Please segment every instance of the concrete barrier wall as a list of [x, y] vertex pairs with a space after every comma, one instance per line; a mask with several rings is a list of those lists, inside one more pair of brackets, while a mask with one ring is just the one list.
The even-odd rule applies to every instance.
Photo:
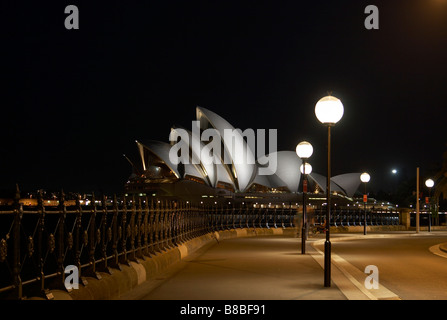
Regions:
[[[366, 228], [367, 232], [374, 232], [393, 231], [406, 231], [407, 227], [403, 225], [385, 225], [383, 226], [367, 226]], [[331, 233], [361, 233], [365, 230], [363, 226], [339, 226], [337, 227], [331, 227], [330, 230]]]
[[157, 254], [151, 257], [147, 257], [136, 262], [132, 261], [129, 265], [120, 265], [122, 270], [112, 269], [112, 274], [104, 273], [100, 273], [101, 279], [87, 277], [87, 286], [80, 284], [78, 289], [73, 289], [70, 293], [60, 290], [53, 290], [52, 293], [55, 300], [108, 300], [119, 299], [124, 293], [128, 292], [144, 282], [154, 280], [157, 276], [175, 263], [180, 261], [200, 248], [215, 241], [243, 237], [250, 237], [272, 235], [280, 235], [297, 236], [297, 228], [287, 228], [283, 229], [279, 228], [245, 228], [220, 231], [206, 234], [202, 236], [194, 238], [180, 245]]

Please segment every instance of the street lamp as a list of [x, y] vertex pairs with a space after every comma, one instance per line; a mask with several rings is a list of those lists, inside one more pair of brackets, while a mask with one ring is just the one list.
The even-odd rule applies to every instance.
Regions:
[[311, 165], [305, 162], [311, 156], [313, 152], [313, 148], [311, 144], [307, 141], [303, 141], [298, 144], [296, 148], [296, 152], [298, 156], [303, 160], [303, 164], [300, 166], [300, 170], [303, 175], [303, 214], [301, 242], [301, 250], [302, 254], [305, 254], [305, 246], [307, 226], [306, 215], [306, 201], [305, 197], [307, 190], [307, 183], [306, 174], [310, 174], [312, 169]]
[[431, 189], [434, 185], [434, 181], [431, 179], [427, 179], [425, 182], [426, 187], [429, 188], [429, 222], [428, 231], [431, 232]]
[[367, 234], [366, 227], [367, 222], [366, 217], [366, 206], [367, 200], [366, 185], [370, 180], [370, 175], [367, 173], [365, 172], [361, 174], [360, 179], [364, 184], [364, 194], [363, 198], [364, 206], [364, 235], [366, 235]]
[[302, 253], [305, 253], [305, 240], [307, 240], [308, 229], [307, 216], [307, 212], [306, 197], [308, 189], [307, 186], [308, 186], [307, 175], [311, 173], [312, 171], [312, 167], [308, 162], [304, 163], [300, 166], [300, 171], [303, 175], [303, 224], [302, 235], [303, 233], [304, 231], [304, 237], [302, 236]]
[[311, 173], [312, 172], [312, 168], [311, 164], [306, 162], [306, 163], [301, 165], [300, 167], [300, 171], [302, 174], [306, 174], [306, 175]]
[[327, 188], [326, 192], [327, 196], [326, 225], [325, 223], [326, 235], [326, 239], [324, 249], [324, 287], [331, 287], [331, 254], [330, 231], [331, 203], [330, 186], [331, 168], [330, 164], [331, 134], [330, 136], [331, 127], [337, 123], [342, 118], [344, 110], [343, 105], [340, 100], [335, 97], [329, 95], [320, 99], [316, 104], [315, 109], [315, 115], [320, 122], [327, 126], [328, 140], [327, 151], [328, 149], [327, 166]]

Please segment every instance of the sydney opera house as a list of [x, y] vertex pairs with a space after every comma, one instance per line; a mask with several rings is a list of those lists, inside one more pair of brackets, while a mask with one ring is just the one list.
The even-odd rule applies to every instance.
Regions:
[[[196, 112], [197, 123], [201, 134], [208, 129], [212, 129], [218, 133], [219, 144], [222, 150], [221, 154], [215, 155], [213, 161], [202, 161], [201, 152], [207, 145], [200, 136], [186, 129], [172, 127], [170, 137], [175, 137], [168, 142], [154, 141], [136, 141], [141, 163], [137, 165], [130, 161], [126, 156], [133, 168], [133, 172], [125, 184], [125, 193], [160, 197], [175, 198], [206, 203], [228, 201], [254, 203], [296, 203], [302, 200], [302, 175], [300, 171], [302, 161], [297, 155], [295, 151], [278, 151], [256, 158], [253, 146], [249, 144], [241, 131], [234, 128], [230, 123], [214, 112], [198, 106]], [[342, 202], [351, 201], [361, 183], [360, 178], [360, 173], [348, 173], [331, 177], [331, 194]], [[327, 180], [325, 176], [312, 171], [308, 176], [308, 184], [309, 200], [324, 202]], [[186, 161], [177, 162], [173, 161], [172, 149], [179, 137], [186, 132], [188, 136], [183, 142], [189, 150]], [[276, 160], [274, 170], [268, 170], [265, 166], [265, 157]], [[236, 152], [243, 152], [247, 155], [244, 161], [234, 159]], [[229, 140], [224, 133], [230, 130], [233, 134]]]

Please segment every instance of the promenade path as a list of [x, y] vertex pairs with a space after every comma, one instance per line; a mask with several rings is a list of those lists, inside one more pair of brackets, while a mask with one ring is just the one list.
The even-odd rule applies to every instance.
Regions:
[[[123, 299], [166, 300], [347, 300], [346, 295], [334, 284], [330, 287], [324, 287], [324, 275], [322, 266], [323, 256], [314, 249], [310, 244], [313, 240], [309, 240], [306, 254], [301, 254], [300, 239], [286, 236], [260, 236], [256, 237], [228, 239], [208, 245], [171, 267], [155, 280], [141, 285], [124, 296]], [[338, 270], [334, 270], [335, 276], [340, 275]]]
[[[300, 238], [282, 235], [227, 239], [210, 243], [171, 267], [153, 281], [142, 284], [122, 297], [122, 299], [151, 300], [358, 300], [443, 299], [447, 298], [445, 287], [447, 281], [444, 272], [447, 261], [447, 252], [439, 249], [439, 244], [447, 244], [447, 232], [422, 233], [406, 232], [386, 232], [366, 235], [358, 234], [331, 234], [332, 246], [331, 287], [324, 287], [323, 254], [324, 234], [308, 239], [306, 255], [301, 254]], [[363, 269], [372, 262], [380, 268], [380, 285], [378, 289], [365, 288], [365, 281], [368, 275]]]

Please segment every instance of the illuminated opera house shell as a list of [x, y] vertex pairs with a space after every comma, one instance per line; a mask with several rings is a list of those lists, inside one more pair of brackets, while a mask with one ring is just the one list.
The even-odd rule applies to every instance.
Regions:
[[[181, 180], [189, 180], [216, 189], [223, 189], [238, 193], [257, 192], [273, 192], [298, 193], [301, 177], [300, 168], [302, 161], [294, 151], [276, 151], [276, 157], [277, 165], [274, 171], [260, 175], [258, 171], [261, 166], [259, 163], [264, 163], [261, 158], [255, 160], [255, 154], [243, 137], [230, 123], [215, 113], [202, 107], [196, 107], [196, 115], [201, 131], [211, 128], [216, 130], [220, 133], [222, 149], [225, 156], [229, 155], [229, 142], [225, 141], [223, 132], [227, 129], [233, 130], [233, 143], [232, 147], [247, 154], [247, 161], [224, 161], [216, 157], [214, 163], [204, 163], [200, 161], [200, 151], [206, 144], [189, 131], [182, 128], [182, 132], [188, 132], [189, 140], [198, 139], [195, 143], [190, 143], [189, 148], [191, 160], [196, 160], [183, 164], [175, 164], [170, 161], [169, 153], [173, 143], [156, 141], [136, 141], [142, 162], [142, 169], [138, 170], [134, 177], [142, 178], [149, 183], [170, 183]], [[360, 173], [350, 173], [331, 177], [331, 190], [351, 198], [360, 186]], [[326, 189], [326, 177], [313, 172], [308, 176], [311, 183], [323, 193]], [[171, 135], [175, 136], [179, 128], [171, 128]]]

